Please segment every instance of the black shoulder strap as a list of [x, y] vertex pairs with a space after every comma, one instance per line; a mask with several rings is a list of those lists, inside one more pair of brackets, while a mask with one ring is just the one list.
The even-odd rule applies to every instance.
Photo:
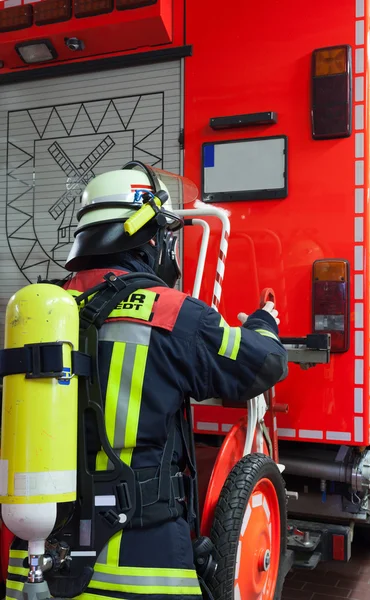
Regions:
[[[119, 303], [128, 299], [130, 295], [140, 289], [146, 289], [152, 287], [168, 287], [161, 279], [154, 275], [138, 273], [123, 275], [118, 277], [113, 273], [109, 272], [104, 276], [105, 286], [100, 288], [96, 294], [84, 307], [80, 309], [80, 329], [86, 329], [93, 325], [99, 330], [104, 322]], [[93, 294], [96, 288], [93, 288], [82, 295], [76, 298], [77, 303]]]

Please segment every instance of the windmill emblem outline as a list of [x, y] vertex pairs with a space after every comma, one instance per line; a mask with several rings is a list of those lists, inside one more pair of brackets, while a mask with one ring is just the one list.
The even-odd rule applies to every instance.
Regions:
[[80, 198], [84, 188], [95, 176], [93, 169], [116, 144], [108, 134], [83, 161], [77, 167], [74, 163], [68, 156], [56, 140], [48, 149], [49, 153], [67, 177], [66, 192], [47, 210], [55, 221], [62, 216], [57, 232], [58, 238], [57, 242], [52, 249], [53, 260], [55, 257], [55, 251], [68, 244], [72, 241], [74, 225], [74, 220], [77, 202]]
[[[164, 153], [165, 93], [159, 90], [142, 94], [70, 102], [45, 106], [18, 108], [7, 112], [6, 181], [6, 210], [5, 223], [8, 246], [15, 265], [26, 279], [33, 284], [40, 275], [43, 279], [58, 278], [65, 274], [64, 263], [73, 240], [81, 194], [87, 183], [103, 169], [113, 170], [122, 168], [122, 164], [130, 160], [139, 160], [163, 168]], [[167, 116], [172, 127], [172, 112]], [[172, 169], [176, 170], [181, 166], [179, 161]], [[150, 115], [150, 119], [143, 119], [143, 114]], [[81, 151], [89, 154], [79, 157]]]

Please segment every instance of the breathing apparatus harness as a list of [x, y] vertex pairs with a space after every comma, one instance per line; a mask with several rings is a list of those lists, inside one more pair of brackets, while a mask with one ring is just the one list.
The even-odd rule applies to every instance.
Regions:
[[[79, 306], [79, 351], [72, 351], [72, 374], [78, 376], [78, 466], [77, 499], [64, 523], [56, 528], [47, 543], [47, 551], [53, 567], [45, 574], [52, 597], [77, 597], [85, 591], [92, 578], [97, 557], [112, 537], [121, 530], [148, 527], [184, 516], [195, 532], [194, 560], [202, 588], [208, 599], [212, 597], [204, 580], [214, 574], [217, 565], [211, 554], [213, 546], [210, 540], [200, 535], [197, 480], [195, 464], [195, 448], [189, 397], [184, 400], [184, 406], [173, 419], [164, 449], [160, 468], [148, 476], [148, 469], [133, 469], [119, 458], [109, 442], [105, 428], [104, 407], [99, 378], [98, 347], [99, 330], [115, 308], [139, 289], [169, 286], [157, 276], [147, 273], [131, 273], [118, 276], [108, 271], [102, 283], [74, 298]], [[30, 344], [20, 348], [0, 350], [0, 376], [23, 374], [28, 378], [67, 378], [63, 370], [63, 342]], [[157, 272], [168, 267], [168, 260], [173, 258], [165, 249], [166, 219], [161, 209], [159, 182], [154, 171], [146, 168], [156, 196], [148, 195], [147, 200], [125, 223], [127, 235], [132, 235], [155, 215], [159, 226], [159, 237], [163, 247], [158, 256]], [[189, 477], [173, 467], [172, 462], [176, 425], [180, 427]], [[109, 461], [109, 470], [99, 471], [89, 469], [89, 455], [103, 449]], [[103, 506], [95, 500], [105, 496], [115, 497], [115, 506]], [[37, 281], [62, 286], [70, 279], [70, 275], [61, 281]], [[175, 217], [178, 221], [175, 230], [182, 226], [181, 218]], [[134, 168], [138, 163], [132, 162], [124, 168]]]

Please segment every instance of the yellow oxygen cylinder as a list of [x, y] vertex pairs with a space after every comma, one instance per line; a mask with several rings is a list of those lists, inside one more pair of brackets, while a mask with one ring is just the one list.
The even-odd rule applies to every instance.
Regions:
[[13, 295], [7, 306], [5, 328], [5, 349], [20, 348], [27, 344], [63, 342], [63, 371], [67, 377], [60, 379], [55, 378], [29, 379], [23, 374], [5, 376], [3, 382], [1, 450], [0, 469], [0, 498], [2, 517], [5, 524], [15, 535], [29, 542], [31, 554], [43, 554], [45, 541], [55, 525], [57, 503], [74, 501], [76, 497], [77, 445], [77, 418], [78, 384], [77, 377], [70, 378], [72, 367], [72, 350], [78, 350], [79, 316], [76, 301], [64, 290], [52, 284], [32, 284], [23, 288]]

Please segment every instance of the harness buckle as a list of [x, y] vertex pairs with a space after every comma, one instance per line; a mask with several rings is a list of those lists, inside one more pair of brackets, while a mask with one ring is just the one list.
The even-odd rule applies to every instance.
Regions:
[[178, 490], [174, 489], [174, 495], [175, 499], [179, 502], [184, 502], [186, 499], [186, 493], [185, 488], [184, 477], [183, 473], [179, 470], [171, 479], [177, 484]]
[[[63, 368], [63, 349], [62, 351], [63, 341], [59, 342], [50, 342], [27, 344], [24, 345], [25, 351], [29, 351], [31, 358], [29, 371], [28, 369], [25, 374], [26, 379], [59, 378], [64, 376]], [[55, 354], [55, 362], [53, 365], [54, 369], [48, 371], [43, 370], [43, 366], [45, 362], [42, 349], [46, 347], [50, 350], [54, 350]], [[48, 352], [49, 358], [50, 356], [50, 352]]]
[[102, 515], [105, 520], [113, 527], [117, 525], [120, 521], [119, 516], [114, 510], [110, 509], [110, 510], [106, 512]]
[[128, 488], [127, 482], [121, 482], [120, 484], [116, 486], [116, 489], [119, 506], [122, 511], [128, 511], [132, 508], [132, 504], [131, 497], [129, 491], [129, 486]]

